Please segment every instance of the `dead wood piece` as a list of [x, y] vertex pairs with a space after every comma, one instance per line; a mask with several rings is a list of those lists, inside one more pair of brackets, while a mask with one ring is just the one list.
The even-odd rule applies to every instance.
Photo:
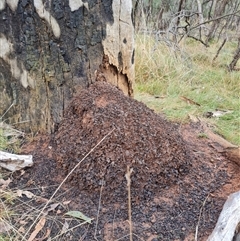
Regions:
[[208, 128], [204, 122], [202, 122], [205, 134], [206, 133], [208, 137], [208, 138], [222, 146], [224, 148], [224, 152], [225, 152], [228, 159], [234, 162], [239, 165], [240, 165], [240, 147], [234, 145], [226, 140], [220, 136], [214, 133]]
[[205, 133], [207, 134], [208, 138], [217, 143], [226, 149], [229, 148], [238, 148], [238, 146], [234, 145], [226, 140], [220, 136], [214, 133], [200, 117], [199, 119], [203, 127]]
[[212, 233], [207, 240], [208, 241], [232, 241], [233, 239], [236, 235], [236, 231], [240, 222], [240, 191], [237, 192], [232, 194], [228, 197], [228, 198], [224, 205], [216, 225]]
[[181, 99], [185, 101], [189, 104], [200, 106], [201, 106], [201, 105], [194, 101], [184, 96], [180, 96]]
[[236, 148], [227, 148], [225, 149], [226, 155], [231, 161], [233, 161], [240, 166], [240, 147]]
[[25, 167], [33, 166], [32, 155], [18, 155], [5, 152], [1, 151], [0, 152], [0, 166], [8, 170], [12, 171], [16, 171], [21, 169]]

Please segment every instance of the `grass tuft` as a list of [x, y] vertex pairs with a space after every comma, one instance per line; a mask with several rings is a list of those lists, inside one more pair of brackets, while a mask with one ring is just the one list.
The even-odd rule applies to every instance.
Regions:
[[24, 137], [24, 133], [15, 129], [11, 126], [3, 122], [0, 122], [0, 151], [6, 151], [10, 152], [19, 153], [20, 149], [20, 137]]

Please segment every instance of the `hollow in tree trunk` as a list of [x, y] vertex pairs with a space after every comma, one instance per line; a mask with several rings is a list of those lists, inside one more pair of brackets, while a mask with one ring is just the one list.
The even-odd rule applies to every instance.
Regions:
[[71, 97], [80, 90], [88, 86], [101, 76], [107, 81], [119, 87], [127, 95], [133, 95], [132, 85], [134, 78], [134, 45], [133, 26], [131, 17], [132, 5], [131, 0], [120, 1], [108, 0], [99, 1], [95, 0], [20, 0], [10, 1], [0, 0], [0, 117], [10, 123], [18, 123], [16, 127], [29, 131], [44, 131], [53, 132], [63, 117], [63, 113], [68, 104]]

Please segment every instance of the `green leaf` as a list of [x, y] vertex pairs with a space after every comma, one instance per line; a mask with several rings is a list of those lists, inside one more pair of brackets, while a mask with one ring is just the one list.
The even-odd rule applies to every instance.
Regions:
[[94, 220], [84, 215], [82, 212], [78, 211], [70, 211], [65, 214], [66, 215], [80, 219], [85, 221], [89, 223], [91, 223], [92, 220]]

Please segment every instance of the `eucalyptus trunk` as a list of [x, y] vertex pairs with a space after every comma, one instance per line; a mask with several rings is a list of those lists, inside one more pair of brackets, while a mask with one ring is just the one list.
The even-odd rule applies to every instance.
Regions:
[[0, 0], [0, 118], [12, 124], [17, 122], [17, 128], [35, 132], [40, 131], [53, 132], [62, 118], [71, 97], [97, 80], [105, 80], [119, 87], [127, 95], [133, 95], [132, 84], [134, 80], [134, 30], [131, 17], [132, 7], [131, 0], [118, 1], [112, 0], [90, 0], [86, 1], [76, 0]]

